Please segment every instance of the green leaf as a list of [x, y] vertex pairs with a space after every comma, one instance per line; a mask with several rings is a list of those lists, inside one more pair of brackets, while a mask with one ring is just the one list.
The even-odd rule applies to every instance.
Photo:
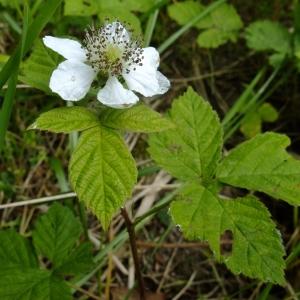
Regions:
[[220, 199], [209, 190], [197, 184], [193, 183], [185, 187], [176, 201], [171, 204], [171, 215], [173, 216], [175, 223], [179, 225], [185, 235], [190, 239], [194, 239], [207, 240], [218, 259], [220, 255], [220, 237], [226, 230], [230, 230], [233, 235], [233, 242], [232, 253], [224, 259], [226, 265], [233, 273], [237, 274], [241, 273], [252, 278], [258, 278], [264, 281], [269, 281], [273, 283], [284, 284], [284, 273], [283, 271], [285, 264], [283, 259], [284, 253], [280, 235], [271, 219], [268, 211], [263, 204], [258, 201], [255, 197], [249, 196], [232, 200], [224, 200]]
[[[243, 24], [234, 7], [231, 5], [224, 3], [200, 21], [193, 26], [199, 29], [207, 29], [198, 35], [197, 41], [200, 47], [211, 48], [216, 48], [230, 40], [234, 43], [237, 39], [238, 31], [242, 28]], [[182, 2], [178, 2], [169, 6], [168, 7], [168, 15], [180, 25], [186, 25], [190, 20], [194, 18], [205, 10], [205, 6], [196, 1], [186, 1]]]
[[291, 37], [288, 31], [285, 27], [278, 23], [267, 20], [263, 21], [257, 21], [251, 24], [246, 30], [246, 39], [248, 47], [258, 51], [273, 50], [278, 52], [288, 54], [291, 50]]
[[279, 115], [278, 112], [274, 106], [273, 106], [269, 103], [265, 103], [259, 108], [258, 112], [261, 118], [264, 122], [274, 122], [278, 119]]
[[206, 30], [199, 34], [197, 41], [200, 47], [209, 48], [216, 48], [230, 40], [230, 41], [235, 42], [236, 42], [237, 38], [237, 33], [235, 32], [224, 32], [216, 28], [212, 28]]
[[14, 300], [18, 299], [23, 300], [41, 299], [54, 300], [72, 300], [70, 289], [62, 279], [52, 275], [49, 271], [36, 269], [29, 269], [23, 270], [16, 268], [10, 268], [8, 269], [4, 269], [0, 271], [0, 282], [6, 284], [0, 284], [0, 296], [1, 300]]
[[69, 167], [69, 174], [71, 183], [80, 200], [84, 202], [100, 220], [104, 228], [107, 229], [113, 215], [124, 203], [126, 199], [130, 196], [137, 178], [137, 172], [135, 162], [119, 134], [112, 130], [104, 127], [95, 127], [83, 132], [80, 138], [79, 143], [72, 156]]
[[138, 17], [130, 11], [130, 7], [125, 4], [127, 3], [124, 3], [119, 0], [109, 0], [111, 1], [103, 0], [99, 0], [98, 3], [98, 17], [100, 21], [105, 22], [106, 19], [111, 19], [109, 20], [113, 21], [117, 19], [122, 22], [125, 23], [129, 23], [130, 26], [133, 30], [134, 34], [139, 35], [142, 33], [140, 21]]
[[156, 3], [156, 0], [123, 0], [122, 3], [131, 11], [142, 12], [146, 12], [152, 8]]
[[37, 259], [35, 255], [31, 246], [27, 240], [19, 234], [12, 230], [0, 231], [0, 265], [3, 270], [10, 267], [25, 268], [33, 267], [37, 267]]
[[1, 300], [14, 300], [18, 299], [25, 300], [31, 300], [34, 294], [35, 299], [49, 299], [48, 294], [49, 287], [48, 286], [48, 281], [50, 276], [50, 272], [44, 270], [34, 269], [29, 269], [9, 268], [7, 269], [1, 269], [0, 274], [0, 296]]
[[21, 66], [21, 73], [19, 77], [20, 81], [31, 86], [41, 90], [47, 93], [52, 93], [49, 87], [49, 83], [51, 75], [53, 71], [57, 67], [59, 59], [58, 55], [52, 51], [48, 51], [41, 41], [37, 41], [34, 46], [33, 51], [29, 57]]
[[67, 259], [65, 259], [63, 263], [59, 268], [55, 270], [55, 273], [66, 275], [79, 275], [89, 271], [94, 264], [93, 260], [92, 251], [92, 245], [89, 243], [83, 243], [70, 253]]
[[300, 205], [300, 161], [293, 158], [284, 150], [290, 143], [289, 138], [284, 135], [273, 133], [266, 133], [258, 135], [252, 139], [241, 144], [234, 148], [218, 167], [217, 173], [217, 177], [221, 182], [235, 186], [252, 190], [263, 192], [275, 198], [284, 200], [292, 205]]
[[97, 2], [93, 0], [65, 0], [64, 11], [64, 15], [67, 16], [90, 16], [96, 14], [98, 9]]
[[257, 112], [253, 112], [251, 113], [250, 113], [243, 119], [240, 130], [244, 134], [246, 138], [251, 138], [260, 133], [261, 133], [261, 131], [262, 121], [260, 116]]
[[162, 117], [161, 115], [150, 108], [143, 104], [139, 104], [127, 109], [112, 109], [108, 108], [103, 111], [100, 117], [100, 122], [104, 125], [112, 128], [125, 130], [129, 131], [140, 132], [156, 132], [166, 130], [175, 126], [167, 119]]
[[271, 55], [268, 58], [269, 64], [275, 68], [280, 67], [280, 66], [286, 58], [288, 56], [284, 53], [275, 53]]
[[[186, 24], [192, 19], [203, 12], [205, 8], [202, 4], [199, 3], [199, 1], [184, 1], [182, 2], [177, 2], [167, 7], [167, 11], [170, 18], [174, 20], [180, 25], [184, 25]], [[197, 24], [195, 24], [195, 27], [197, 27]]]
[[77, 106], [73, 106], [71, 107], [62, 107], [53, 109], [47, 112], [41, 114], [37, 119], [28, 129], [34, 129], [45, 130], [58, 133], [69, 133], [73, 131], [82, 131], [100, 125], [98, 118], [95, 114], [88, 109], [83, 107]]
[[39, 253], [51, 260], [52, 263], [57, 267], [61, 265], [66, 260], [79, 237], [82, 231], [81, 224], [75, 217], [70, 209], [57, 203], [50, 207], [49, 211], [44, 215], [40, 217], [36, 223], [33, 233], [33, 239], [35, 247]]
[[222, 129], [217, 114], [212, 110], [211, 105], [190, 88], [185, 94], [174, 101], [169, 114], [171, 120], [177, 127], [160, 133], [151, 135], [149, 141], [149, 152], [158, 165], [164, 168], [174, 176], [185, 181], [188, 180], [205, 180], [210, 178], [214, 175], [217, 164], [221, 156], [222, 140]]
[[221, 5], [209, 15], [197, 24], [198, 28], [208, 29], [199, 35], [197, 41], [199, 46], [209, 48], [215, 48], [229, 41], [236, 42], [238, 35], [238, 31], [243, 27], [243, 23], [234, 6], [225, 3]]

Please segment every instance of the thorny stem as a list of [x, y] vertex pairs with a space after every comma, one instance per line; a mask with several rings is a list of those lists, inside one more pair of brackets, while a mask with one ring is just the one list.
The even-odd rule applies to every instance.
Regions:
[[123, 217], [125, 221], [126, 226], [129, 237], [130, 245], [135, 267], [136, 276], [138, 281], [139, 288], [140, 300], [146, 300], [145, 289], [145, 287], [141, 271], [138, 254], [137, 250], [136, 239], [134, 224], [131, 220], [127, 212], [126, 208], [122, 207], [121, 210], [121, 214]]

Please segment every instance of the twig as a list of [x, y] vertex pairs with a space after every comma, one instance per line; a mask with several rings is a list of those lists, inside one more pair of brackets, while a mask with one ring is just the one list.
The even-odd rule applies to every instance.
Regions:
[[195, 271], [194, 271], [189, 279], [187, 283], [176, 296], [172, 298], [172, 300], [176, 300], [180, 299], [180, 298], [189, 288], [192, 284], [196, 276], [197, 272]]
[[[204, 242], [193, 242], [173, 243], [161, 243], [151, 242], [137, 241], [136, 243], [138, 247], [143, 248], [165, 248], [169, 249], [180, 248], [208, 248], [208, 244]], [[221, 244], [227, 245], [233, 243], [230, 241], [221, 241]]]
[[92, 293], [78, 286], [74, 285], [69, 282], [68, 281], [68, 285], [72, 288], [80, 292], [85, 295], [86, 295], [90, 298], [96, 300], [100, 300], [102, 299], [98, 297]]
[[0, 210], [3, 209], [17, 207], [28, 205], [38, 204], [47, 202], [69, 198], [77, 197], [76, 193], [72, 192], [68, 193], [66, 193], [53, 196], [39, 198], [35, 199], [27, 200], [16, 202], [4, 204], [0, 205]]
[[130, 245], [131, 246], [131, 250], [134, 262], [136, 275], [139, 285], [140, 300], [146, 300], [145, 287], [140, 267], [139, 259], [137, 250], [136, 239], [135, 233], [134, 224], [131, 220], [125, 208], [121, 208], [121, 213], [125, 221], [126, 226], [129, 237]]

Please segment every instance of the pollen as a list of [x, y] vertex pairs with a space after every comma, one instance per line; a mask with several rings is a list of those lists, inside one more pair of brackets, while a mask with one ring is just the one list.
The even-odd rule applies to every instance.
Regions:
[[125, 28], [122, 23], [118, 21], [113, 23], [105, 25], [97, 29], [93, 27], [86, 31], [86, 34], [84, 42], [84, 46], [87, 52], [87, 61], [95, 70], [106, 74], [118, 76], [124, 73], [129, 73], [130, 71], [129, 67], [137, 65], [138, 66], [143, 66], [143, 50], [140, 44], [137, 40], [131, 38], [131, 32]]

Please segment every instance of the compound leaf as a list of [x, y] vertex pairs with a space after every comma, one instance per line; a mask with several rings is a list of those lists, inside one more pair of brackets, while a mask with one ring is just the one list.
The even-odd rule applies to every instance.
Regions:
[[217, 177], [221, 182], [235, 186], [263, 192], [275, 198], [281, 199], [293, 205], [300, 205], [300, 161], [293, 158], [284, 150], [290, 143], [288, 136], [269, 132], [271, 133], [259, 134], [250, 140], [243, 143], [234, 148], [218, 167], [217, 173]]
[[84, 202], [100, 220], [104, 228], [107, 229], [113, 215], [124, 203], [131, 193], [137, 178], [137, 172], [135, 162], [119, 134], [108, 128], [95, 127], [83, 132], [81, 136], [78, 144], [72, 156], [69, 167], [69, 174], [71, 183], [80, 200]]
[[207, 240], [217, 257], [220, 258], [220, 237], [226, 230], [230, 230], [233, 235], [233, 242], [232, 253], [228, 256], [224, 258], [225, 263], [232, 272], [236, 274], [242, 273], [247, 276], [254, 278], [258, 278], [264, 281], [269, 281], [273, 283], [284, 284], [284, 268], [285, 264], [283, 259], [284, 253], [280, 235], [271, 219], [268, 211], [263, 204], [258, 201], [255, 197], [249, 196], [232, 200], [222, 200], [215, 195], [209, 190], [195, 183], [191, 183], [182, 190], [180, 195], [176, 201], [171, 204], [171, 214], [174, 219], [175, 223], [179, 225], [185, 235], [190, 239], [194, 239]]
[[149, 141], [149, 152], [154, 160], [174, 176], [180, 179], [185, 180], [209, 179], [214, 175], [217, 164], [221, 156], [222, 138], [222, 129], [217, 114], [212, 110], [211, 105], [190, 88], [185, 94], [174, 101], [169, 114], [171, 121], [175, 124], [176, 128], [159, 133], [151, 135]]
[[96, 126], [100, 125], [98, 118], [95, 114], [88, 109], [83, 107], [77, 106], [73, 106], [71, 107], [62, 107], [53, 109], [47, 112], [41, 114], [36, 120], [28, 129], [34, 129], [45, 130], [58, 133], [69, 133], [73, 131], [82, 131], [90, 128]]
[[159, 113], [155, 111], [143, 104], [139, 104], [127, 109], [114, 109], [106, 108], [100, 116], [100, 120], [103, 125], [108, 127], [130, 131], [139, 132], [156, 132], [171, 128], [175, 125], [167, 119], [162, 117]]
[[55, 267], [59, 266], [66, 260], [79, 237], [82, 231], [81, 224], [76, 218], [70, 209], [61, 205], [57, 203], [52, 205], [47, 213], [39, 218], [35, 226], [33, 233], [33, 239], [35, 247], [39, 253], [51, 260]]

